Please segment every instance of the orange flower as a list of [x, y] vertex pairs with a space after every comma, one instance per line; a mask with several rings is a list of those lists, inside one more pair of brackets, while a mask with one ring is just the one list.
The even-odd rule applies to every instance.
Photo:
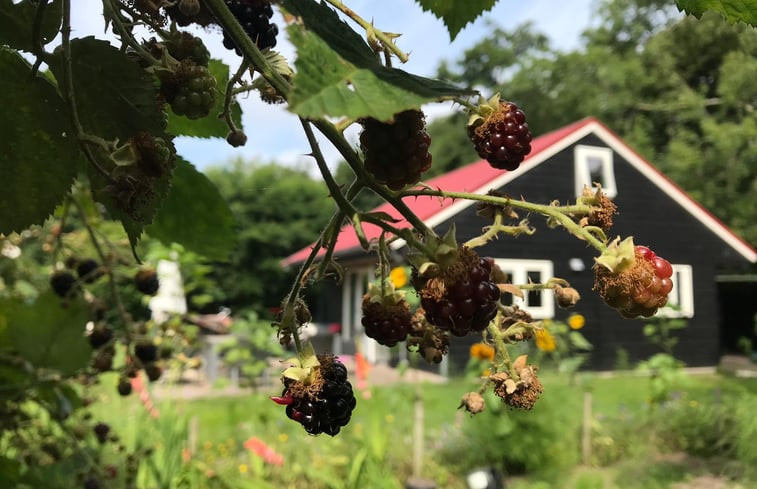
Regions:
[[574, 330], [578, 330], [584, 327], [585, 323], [585, 317], [580, 314], [572, 314], [568, 319], [568, 324], [570, 328]]
[[472, 345], [469, 351], [470, 357], [475, 358], [481, 360], [486, 360], [493, 361], [495, 354], [494, 348], [484, 343], [479, 342]]
[[537, 348], [545, 352], [553, 352], [556, 348], [556, 342], [554, 337], [548, 330], [544, 329], [536, 330], [535, 337], [535, 343]]

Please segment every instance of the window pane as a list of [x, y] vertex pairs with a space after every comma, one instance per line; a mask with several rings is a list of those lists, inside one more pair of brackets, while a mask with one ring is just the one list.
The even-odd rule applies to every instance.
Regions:
[[[528, 292], [527, 299], [527, 303], [529, 307], [540, 307], [542, 304], [542, 290], [532, 290]], [[542, 283], [541, 273], [538, 271], [528, 271], [528, 283]]]

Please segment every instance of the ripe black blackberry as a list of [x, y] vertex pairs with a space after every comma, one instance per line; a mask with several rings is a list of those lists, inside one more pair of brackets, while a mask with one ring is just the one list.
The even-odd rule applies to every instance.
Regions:
[[500, 295], [500, 290], [490, 279], [494, 260], [481, 258], [472, 250], [465, 247], [459, 247], [460, 263], [445, 270], [438, 276], [425, 280], [414, 279], [413, 282], [421, 297], [421, 304], [430, 323], [445, 331], [449, 331], [456, 336], [464, 336], [472, 331], [481, 332], [495, 316]]
[[125, 397], [131, 394], [132, 390], [132, 385], [129, 379], [122, 377], [118, 382], [117, 386], [117, 390], [120, 395]]
[[[257, 46], [260, 50], [275, 47], [277, 42], [276, 37], [278, 33], [278, 27], [275, 23], [271, 23], [270, 20], [273, 15], [273, 10], [270, 2], [263, 0], [227, 0], [224, 2], [243, 28], [246, 33]], [[224, 31], [223, 44], [227, 49], [233, 49], [238, 55], [242, 55], [241, 51], [231, 38]]]
[[149, 381], [153, 382], [159, 380], [162, 375], [163, 371], [162, 367], [155, 363], [151, 363], [145, 367], [145, 372]]
[[412, 328], [412, 316], [409, 305], [406, 300], [403, 292], [397, 292], [391, 282], [387, 281], [382, 286], [371, 284], [368, 291], [363, 298], [362, 307], [363, 316], [361, 321], [367, 336], [374, 339], [379, 343], [386, 346], [393, 346], [405, 339]]
[[425, 130], [425, 117], [422, 111], [416, 110], [408, 110], [395, 115], [393, 122], [387, 123], [369, 118], [362, 121], [363, 130], [360, 136], [361, 148], [365, 156], [365, 168], [380, 183], [384, 184], [393, 190], [399, 190], [408, 185], [415, 184], [421, 179], [421, 175], [429, 169], [432, 163], [432, 157], [428, 150], [431, 143], [430, 137]]
[[104, 443], [107, 441], [110, 431], [110, 427], [108, 424], [100, 422], [93, 427], [93, 431], [100, 444]]
[[351, 384], [347, 379], [347, 371], [344, 365], [332, 355], [318, 355], [320, 366], [314, 382], [308, 386], [289, 378], [284, 378], [284, 389], [281, 397], [274, 398], [275, 402], [287, 405], [286, 412], [288, 417], [300, 423], [309, 434], [316, 435], [323, 433], [334, 436], [348, 423], [356, 403]]
[[146, 341], [138, 343], [134, 346], [134, 355], [144, 364], [148, 364], [156, 361], [158, 357], [158, 350], [157, 346], [153, 343], [149, 341]]
[[144, 294], [149, 295], [156, 295], [160, 285], [157, 273], [154, 268], [143, 268], [138, 271], [135, 276], [135, 284], [137, 289]]
[[50, 277], [50, 285], [55, 294], [63, 298], [65, 298], [73, 294], [76, 283], [76, 278], [70, 272], [64, 271], [57, 271]]
[[76, 265], [77, 276], [83, 281], [87, 283], [93, 283], [103, 275], [103, 273], [98, 262], [93, 259], [89, 258], [78, 261]]
[[479, 156], [487, 160], [493, 168], [507, 170], [515, 170], [531, 150], [532, 135], [528, 126], [524, 112], [515, 104], [511, 102], [501, 101], [496, 96], [490, 102], [494, 106], [487, 106], [490, 111], [489, 115], [476, 117], [468, 127], [468, 134]]
[[90, 345], [93, 349], [98, 349], [109, 342], [113, 338], [114, 334], [112, 329], [107, 326], [95, 326], [88, 336], [88, 341]]

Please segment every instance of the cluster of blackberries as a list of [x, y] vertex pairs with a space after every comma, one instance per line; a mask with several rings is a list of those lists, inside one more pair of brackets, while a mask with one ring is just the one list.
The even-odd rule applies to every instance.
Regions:
[[[69, 270], [59, 270], [53, 273], [50, 278], [50, 285], [55, 294], [62, 298], [66, 298], [74, 295], [78, 285], [82, 282], [92, 284], [105, 274], [104, 273], [98, 262], [90, 258], [83, 259], [69, 258], [66, 262], [66, 268]], [[75, 271], [76, 276], [70, 270]]]
[[494, 264], [492, 259], [482, 259], [473, 251], [465, 247], [460, 247], [461, 260], [459, 264], [436, 277], [425, 279], [414, 273], [413, 284], [421, 298], [421, 305], [429, 322], [442, 330], [451, 332], [454, 336], [464, 336], [473, 331], [479, 332], [484, 330], [496, 314], [500, 291], [496, 284], [490, 278]]
[[479, 156], [487, 160], [495, 169], [516, 170], [525, 157], [531, 150], [530, 143], [532, 139], [532, 135], [528, 126], [524, 112], [511, 102], [499, 101], [497, 108], [484, 119], [482, 123], [468, 126], [468, 134]]
[[[263, 0], [226, 0], [225, 3], [250, 38], [257, 46], [260, 50], [275, 47], [277, 41], [278, 27], [275, 23], [271, 23], [270, 20], [273, 15], [273, 10], [270, 2]], [[238, 55], [242, 54], [240, 50], [229, 36], [224, 32], [223, 44], [225, 48], [235, 50]]]
[[332, 355], [317, 355], [320, 363], [315, 384], [320, 387], [314, 392], [304, 386], [300, 382], [284, 377], [284, 389], [281, 397], [272, 398], [275, 402], [286, 405], [286, 413], [289, 418], [300, 423], [309, 434], [316, 435], [323, 433], [334, 436], [348, 423], [356, 403], [351, 384], [347, 379], [347, 371], [345, 366]]

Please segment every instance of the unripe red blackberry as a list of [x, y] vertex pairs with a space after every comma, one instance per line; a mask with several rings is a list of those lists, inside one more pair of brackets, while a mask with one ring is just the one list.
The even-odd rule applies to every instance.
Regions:
[[633, 263], [619, 271], [614, 271], [598, 263], [594, 268], [595, 274], [595, 288], [608, 305], [616, 309], [626, 318], [635, 318], [640, 316], [651, 317], [657, 312], [658, 308], [665, 306], [673, 286], [671, 278], [673, 270], [669, 262], [663, 258], [656, 255], [652, 250], [645, 246], [634, 246], [633, 251], [634, 258]]
[[332, 355], [317, 355], [320, 365], [315, 381], [309, 386], [305, 386], [300, 382], [284, 377], [284, 388], [281, 397], [272, 398], [275, 402], [286, 405], [286, 413], [288, 417], [300, 423], [309, 434], [316, 435], [323, 433], [334, 436], [348, 423], [356, 403], [351, 384], [347, 379], [347, 371], [344, 365]]
[[73, 295], [75, 289], [74, 288], [76, 284], [76, 278], [70, 272], [64, 271], [57, 271], [50, 277], [50, 285], [55, 294], [63, 298]]
[[154, 268], [142, 268], [135, 275], [135, 284], [138, 290], [144, 294], [149, 295], [156, 295], [160, 285], [157, 273]]
[[[276, 37], [278, 33], [278, 27], [275, 23], [271, 23], [270, 20], [273, 15], [273, 10], [270, 2], [265, 0], [226, 0], [225, 3], [250, 38], [257, 46], [259, 50], [275, 47], [277, 42]], [[238, 55], [242, 54], [240, 50], [229, 36], [224, 31], [223, 44], [227, 49], [233, 49]]]
[[468, 125], [468, 135], [480, 157], [486, 159], [492, 167], [505, 170], [515, 170], [531, 150], [532, 135], [528, 126], [524, 112], [514, 103], [500, 100], [497, 95], [489, 101], [487, 116], [480, 115], [473, 118], [472, 123]]
[[197, 65], [190, 60], [183, 60], [175, 71], [161, 76], [161, 92], [175, 114], [185, 116], [191, 119], [197, 119], [207, 116], [216, 103], [216, 80], [205, 66]]
[[408, 110], [395, 115], [392, 122], [386, 123], [369, 118], [362, 121], [363, 130], [360, 136], [361, 147], [365, 157], [365, 168], [378, 182], [386, 185], [393, 190], [399, 190], [408, 185], [415, 184], [421, 179], [421, 175], [431, 167], [432, 157], [428, 150], [431, 143], [430, 137], [425, 130], [425, 117], [422, 111], [416, 110]]
[[456, 336], [464, 336], [472, 331], [482, 331], [495, 316], [500, 295], [500, 290], [490, 279], [493, 261], [489, 259], [481, 259], [471, 248], [459, 247], [460, 259], [458, 264], [442, 271], [440, 275], [424, 281], [414, 281], [414, 285], [422, 284], [419, 292], [422, 306], [430, 323], [445, 331], [449, 331]]

